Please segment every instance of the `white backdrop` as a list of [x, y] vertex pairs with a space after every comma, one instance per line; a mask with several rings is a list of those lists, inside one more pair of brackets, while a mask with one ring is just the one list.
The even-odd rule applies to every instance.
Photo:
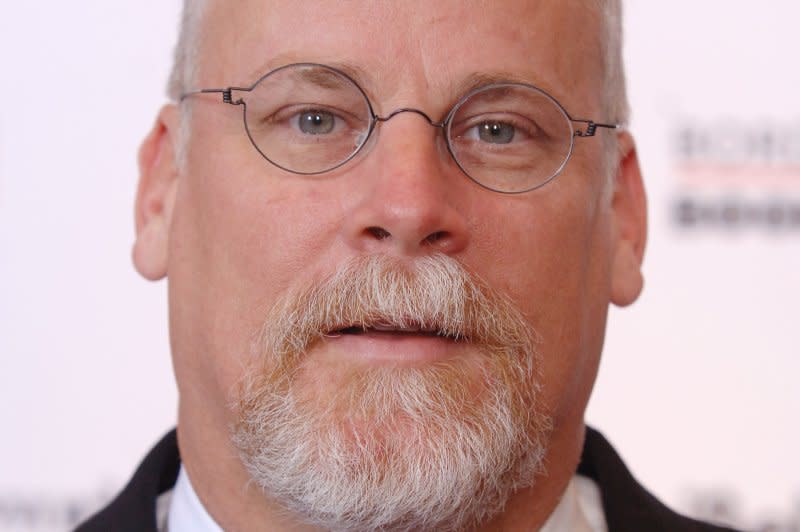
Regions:
[[[800, 349], [795, 338], [800, 294], [800, 115], [796, 30], [800, 7], [794, 0], [753, 2], [723, 0], [656, 2], [628, 0], [626, 18], [627, 55], [633, 122], [650, 195], [651, 233], [645, 268], [647, 286], [641, 301], [629, 309], [612, 311], [604, 360], [587, 418], [611, 439], [633, 470], [659, 497], [681, 510], [726, 518], [750, 529], [800, 526], [800, 390]], [[132, 204], [136, 181], [135, 152], [161, 103], [178, 16], [178, 0], [6, 2], [0, 17], [0, 412], [0, 530], [62, 530], [101, 503], [125, 482], [144, 453], [174, 423], [176, 398], [169, 360], [164, 283], [150, 284], [136, 276], [128, 258], [133, 235]]]

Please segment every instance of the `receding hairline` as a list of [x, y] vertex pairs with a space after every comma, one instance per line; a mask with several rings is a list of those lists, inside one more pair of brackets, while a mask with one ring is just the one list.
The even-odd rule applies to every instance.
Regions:
[[[597, 17], [600, 29], [597, 35], [600, 55], [603, 65], [603, 87], [605, 115], [602, 120], [611, 121], [623, 124], [627, 123], [629, 116], [622, 52], [622, 9], [621, 0], [576, 0], [586, 9], [591, 9]], [[178, 39], [175, 47], [173, 64], [168, 85], [168, 95], [174, 101], [178, 101], [183, 93], [197, 88], [200, 42], [205, 17], [212, 0], [184, 0]]]

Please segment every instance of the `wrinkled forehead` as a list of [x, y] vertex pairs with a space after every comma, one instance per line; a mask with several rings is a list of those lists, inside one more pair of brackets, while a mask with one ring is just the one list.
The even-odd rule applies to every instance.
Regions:
[[238, 0], [234, 9], [228, 1], [210, 0], [200, 30], [198, 65], [198, 81], [204, 86], [248, 85], [270, 69], [294, 62], [315, 62], [347, 67], [371, 95], [385, 99], [429, 95], [432, 101], [449, 97], [469, 78], [477, 76], [506, 77], [535, 84], [555, 95], [563, 104], [580, 114], [596, 109], [603, 71], [601, 31], [600, 0], [480, 0], [406, 0], [399, 2], [360, 0]]

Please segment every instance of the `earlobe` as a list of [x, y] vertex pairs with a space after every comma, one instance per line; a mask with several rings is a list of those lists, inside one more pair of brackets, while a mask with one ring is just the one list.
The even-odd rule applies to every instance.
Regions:
[[643, 181], [634, 142], [629, 133], [625, 132], [619, 136], [619, 165], [614, 184], [614, 195], [612, 201], [612, 207], [614, 219], [614, 250], [611, 285], [611, 301], [618, 306], [625, 306], [631, 304], [638, 298], [644, 283], [641, 269], [646, 241], [647, 225], [647, 209]]
[[136, 268], [142, 276], [150, 280], [157, 280], [167, 276], [167, 269], [169, 245], [169, 234], [178, 181], [178, 167], [176, 159], [176, 136], [178, 132], [178, 108], [170, 103], [161, 110], [152, 129], [143, 142], [138, 157], [140, 175], [135, 208], [136, 238], [133, 248], [133, 261]]

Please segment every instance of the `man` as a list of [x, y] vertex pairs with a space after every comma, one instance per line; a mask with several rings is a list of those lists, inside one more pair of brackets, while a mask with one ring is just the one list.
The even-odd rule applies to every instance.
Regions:
[[168, 277], [172, 352], [180, 397], [177, 432], [158, 445], [117, 500], [81, 528], [91, 530], [713, 530], [672, 513], [639, 487], [601, 436], [585, 427], [583, 416], [598, 367], [608, 304], [628, 305], [639, 296], [646, 227], [644, 191], [632, 137], [623, 127], [627, 117], [621, 58], [619, 2], [583, 0], [397, 2], [187, 1], [171, 88], [172, 103], [164, 107], [141, 149], [134, 263], [148, 280]]

